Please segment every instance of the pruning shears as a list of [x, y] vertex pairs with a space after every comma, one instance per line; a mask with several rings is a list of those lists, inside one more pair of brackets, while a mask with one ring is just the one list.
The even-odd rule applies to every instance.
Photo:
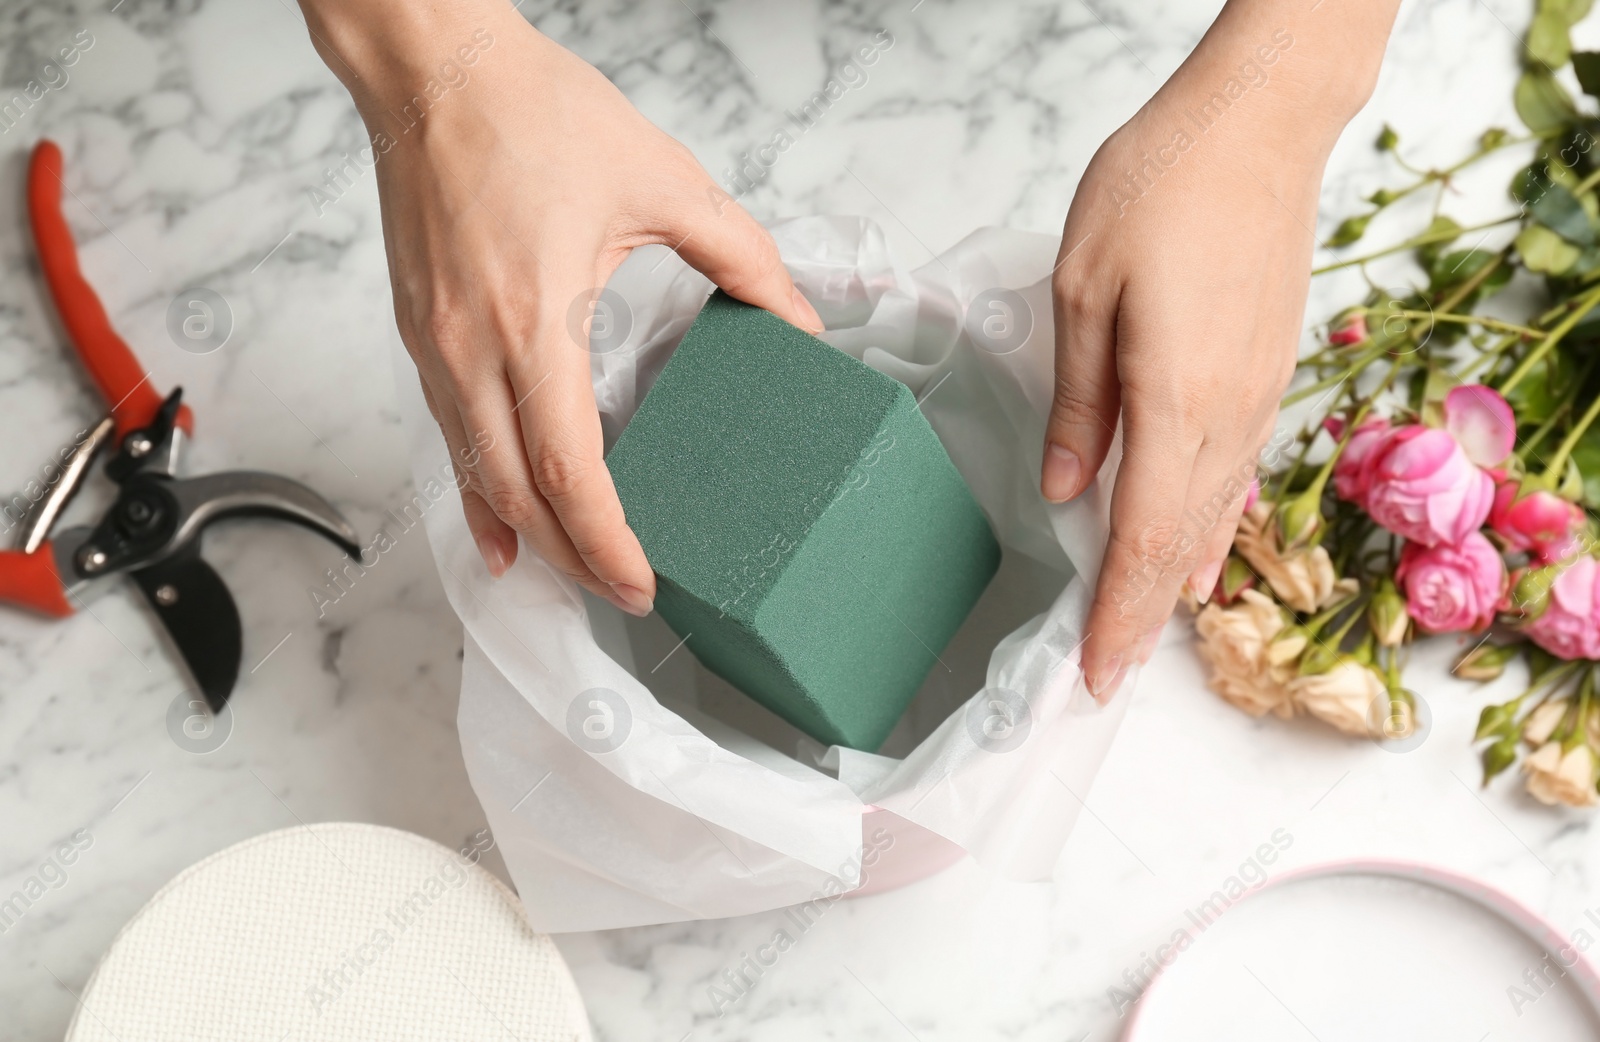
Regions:
[[[235, 516], [263, 516], [297, 523], [319, 534], [353, 556], [361, 553], [354, 528], [324, 497], [295, 480], [262, 471], [232, 471], [192, 477], [178, 477], [179, 460], [194, 419], [178, 388], [164, 396], [157, 391], [132, 350], [113, 328], [99, 298], [80, 270], [75, 244], [61, 210], [62, 154], [57, 144], [42, 140], [32, 152], [27, 177], [27, 205], [40, 267], [65, 333], [110, 409], [63, 458], [58, 474], [24, 519], [14, 550], [0, 550], [0, 600], [53, 616], [70, 616], [89, 587], [123, 574], [132, 579], [154, 611], [213, 712], [221, 710], [236, 684], [242, 652], [241, 618], [226, 584], [200, 556], [202, 532], [214, 521]], [[103, 470], [118, 487], [117, 499], [96, 523], [50, 533], [102, 448], [112, 452]]]

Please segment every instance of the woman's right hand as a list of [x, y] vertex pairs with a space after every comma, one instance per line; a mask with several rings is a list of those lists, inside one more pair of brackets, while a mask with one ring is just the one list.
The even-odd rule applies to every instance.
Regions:
[[637, 616], [651, 611], [656, 582], [639, 542], [628, 525], [603, 457], [602, 432], [591, 389], [587, 317], [596, 294], [634, 246], [665, 243], [729, 294], [815, 332], [822, 323], [791, 281], [770, 235], [719, 187], [687, 149], [646, 120], [602, 74], [537, 31], [502, 0], [442, 8], [389, 0], [301, 0], [319, 53], [352, 92], [373, 141], [385, 241], [399, 329], [459, 472], [466, 519], [490, 572], [499, 577], [517, 558], [517, 534], [578, 584]]

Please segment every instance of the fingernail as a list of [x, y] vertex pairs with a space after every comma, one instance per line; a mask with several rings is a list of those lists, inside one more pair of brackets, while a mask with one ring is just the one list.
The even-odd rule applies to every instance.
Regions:
[[1201, 605], [1207, 604], [1216, 587], [1224, 561], [1221, 558], [1201, 567], [1192, 574], [1189, 580], [1190, 588]]
[[1082, 467], [1078, 458], [1072, 451], [1053, 443], [1047, 446], [1043, 467], [1041, 487], [1044, 498], [1053, 503], [1065, 502], [1077, 492]]
[[1158, 626], [1151, 629], [1142, 640], [1138, 654], [1138, 660], [1141, 665], [1147, 664], [1157, 646], [1163, 629]]
[[653, 611], [653, 600], [641, 590], [629, 584], [618, 582], [609, 585], [615, 596], [613, 602], [629, 613], [639, 617], [646, 617]]
[[510, 566], [511, 562], [500, 540], [492, 535], [485, 535], [477, 538], [476, 543], [482, 557], [492, 577], [496, 579], [500, 578]]
[[797, 286], [793, 291], [793, 302], [795, 310], [802, 320], [803, 328], [814, 334], [818, 334], [824, 331], [824, 325], [819, 315], [811, 304]]
[[1125, 672], [1120, 654], [1109, 657], [1086, 680], [1089, 692], [1096, 701], [1104, 705], [1115, 691]]

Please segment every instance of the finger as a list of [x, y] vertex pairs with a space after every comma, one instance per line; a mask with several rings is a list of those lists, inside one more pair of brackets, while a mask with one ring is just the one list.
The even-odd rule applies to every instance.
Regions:
[[1117, 291], [1082, 276], [1078, 269], [1062, 269], [1053, 281], [1052, 296], [1057, 348], [1054, 394], [1047, 426], [1041, 477], [1041, 492], [1050, 502], [1062, 502], [1080, 495], [1097, 474], [1109, 450], [1117, 422], [1121, 397], [1115, 357]]
[[459, 413], [451, 402], [449, 408], [443, 407], [419, 370], [419, 376], [426, 404], [445, 437], [468, 528], [491, 575], [497, 579], [514, 563], [517, 553], [516, 533], [499, 519], [472, 487], [471, 463], [473, 451]]
[[684, 260], [733, 297], [765, 309], [808, 332], [821, 333], [824, 325], [814, 308], [793, 283], [770, 233], [735, 202], [719, 209], [695, 207], [669, 231], [672, 236], [681, 235], [674, 248]]
[[[1260, 450], [1243, 450], [1230, 454], [1215, 452], [1203, 446], [1188, 493], [1188, 514], [1201, 529], [1201, 548], [1197, 566], [1185, 582], [1201, 605], [1208, 602], [1214, 591], [1233, 542], [1255, 472]], [[1215, 469], [1219, 476], [1209, 481], [1201, 475], [1210, 474]]]
[[477, 386], [464, 407], [464, 419], [474, 431], [481, 449], [475, 460], [475, 484], [487, 508], [505, 525], [523, 534], [543, 558], [579, 585], [629, 612], [634, 607], [619, 598], [609, 585], [598, 578], [583, 559], [551, 507], [537, 488], [517, 412], [530, 406], [532, 397], [520, 403], [513, 395], [509, 376], [503, 373], [496, 379]]
[[[535, 332], [536, 349], [508, 350], [506, 370], [516, 402], [515, 414], [534, 489], [555, 516], [585, 566], [615, 595], [613, 599], [636, 615], [647, 615], [653, 608], [655, 578], [640, 543], [629, 526], [603, 456], [603, 435], [591, 385], [588, 353], [575, 347], [567, 327], [567, 308], [541, 307]], [[572, 301], [591, 291], [570, 283], [564, 290], [546, 294], [545, 300]]]
[[1183, 500], [1172, 491], [1187, 488], [1199, 448], [1200, 436], [1183, 431], [1179, 408], [1153, 404], [1129, 408], [1124, 417], [1124, 447], [1111, 505], [1111, 532], [1090, 615], [1083, 657], [1084, 673], [1090, 692], [1101, 702], [1110, 698], [1139, 651], [1145, 636], [1171, 613], [1181, 581], [1192, 568], [1197, 546], [1183, 535]]
[[517, 532], [500, 519], [484, 499], [472, 488], [465, 472], [459, 472], [458, 482], [464, 514], [469, 528], [492, 576], [498, 579], [514, 564], [518, 553]]
[[1256, 480], [1263, 452], [1275, 429], [1278, 411], [1276, 398], [1266, 398], [1249, 421], [1252, 432], [1243, 446], [1238, 450], [1221, 479], [1212, 487], [1196, 486], [1192, 480], [1188, 496], [1190, 514], [1208, 526], [1203, 550], [1196, 568], [1186, 581], [1189, 589], [1203, 606], [1213, 594], [1229, 553], [1252, 486]]
[[[1203, 442], [1195, 461], [1173, 553], [1174, 575], [1181, 574], [1186, 562], [1199, 562], [1179, 588], [1186, 584], [1202, 605], [1207, 601], [1215, 587], [1242, 510], [1253, 464], [1249, 460], [1241, 467], [1238, 453], [1227, 453]], [[1146, 604], [1147, 615], [1141, 624], [1144, 630], [1132, 652], [1139, 665], [1147, 663], [1153, 654], [1165, 624], [1170, 619], [1175, 603]], [[1115, 684], [1106, 696], [1115, 693]]]

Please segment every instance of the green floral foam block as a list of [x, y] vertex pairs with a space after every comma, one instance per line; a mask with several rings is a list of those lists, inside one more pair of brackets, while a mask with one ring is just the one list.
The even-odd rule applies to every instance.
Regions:
[[870, 751], [880, 746], [999, 566], [1000, 550], [989, 524], [906, 386], [774, 316], [719, 293], [710, 299], [607, 458], [627, 516], [658, 576], [656, 608], [705, 666], [819, 741]]

